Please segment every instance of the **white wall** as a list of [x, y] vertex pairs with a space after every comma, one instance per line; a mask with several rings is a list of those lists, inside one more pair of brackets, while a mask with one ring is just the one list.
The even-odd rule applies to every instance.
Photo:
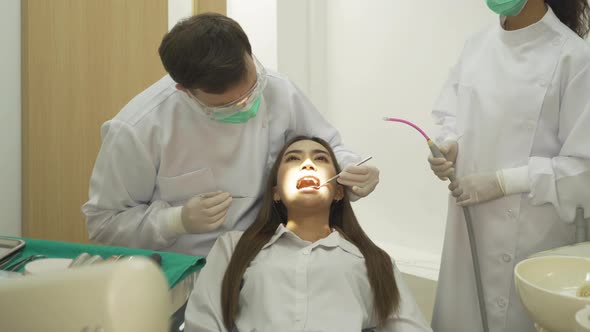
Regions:
[[277, 0], [227, 0], [227, 16], [232, 18], [238, 22], [248, 36], [252, 47], [253, 52], [259, 60], [268, 68], [275, 70], [277, 69]]
[[171, 30], [177, 22], [181, 19], [191, 16], [193, 13], [193, 0], [168, 0], [168, 30]]
[[[309, 87], [311, 78], [309, 63], [310, 51], [311, 47], [310, 42], [309, 32], [310, 19], [308, 13], [313, 6], [308, 5], [310, 0], [303, 0], [287, 1], [279, 0], [277, 3], [277, 63], [278, 69], [281, 73], [286, 74], [309, 96], [311, 91]], [[321, 31], [326, 30], [323, 27]]]
[[484, 1], [463, 0], [445, 1], [433, 0], [409, 1], [376, 0], [366, 1], [344, 0], [327, 0], [326, 25], [327, 116], [341, 131], [347, 145], [364, 156], [372, 155], [375, 163], [381, 170], [381, 181], [376, 191], [368, 198], [355, 203], [355, 210], [370, 236], [392, 252], [416, 251], [419, 259], [436, 259], [440, 256], [445, 226], [447, 199], [446, 184], [433, 177], [426, 160], [429, 151], [424, 139], [410, 127], [380, 120], [385, 116], [405, 118], [416, 123], [432, 136], [436, 131], [430, 116], [430, 111], [450, 68], [454, 64], [466, 38], [496, 18], [487, 8]]
[[[254, 53], [261, 62], [268, 68], [275, 70], [277, 69], [277, 0], [251, 0], [247, 1], [233, 0], [227, 0], [227, 15], [237, 21], [242, 27], [248, 36]], [[178, 20], [192, 14], [192, 0], [169, 0], [168, 5], [169, 29], [171, 29]]]
[[0, 235], [21, 236], [21, 78], [20, 71], [21, 65], [20, 0], [2, 0], [0, 4], [0, 54], [0, 166]]
[[326, 13], [327, 5], [326, 1], [310, 0], [278, 0], [277, 5], [277, 38], [278, 68], [280, 72], [287, 75], [313, 102], [320, 112], [325, 114], [327, 100], [325, 96], [327, 90], [326, 71]]

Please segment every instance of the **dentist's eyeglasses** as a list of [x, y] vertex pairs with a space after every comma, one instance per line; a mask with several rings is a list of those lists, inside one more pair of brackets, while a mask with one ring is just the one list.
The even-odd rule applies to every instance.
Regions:
[[243, 111], [249, 110], [261, 94], [265, 87], [267, 82], [267, 74], [265, 68], [257, 59], [253, 54], [252, 56], [256, 69], [257, 79], [253, 86], [242, 96], [236, 100], [224, 105], [218, 106], [210, 106], [201, 101], [191, 93], [192, 99], [198, 103], [204, 113], [211, 118], [218, 119], [224, 119]]

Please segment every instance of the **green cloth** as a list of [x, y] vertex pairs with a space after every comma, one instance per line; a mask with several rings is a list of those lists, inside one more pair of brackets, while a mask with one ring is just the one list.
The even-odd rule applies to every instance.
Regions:
[[[191, 274], [201, 269], [205, 263], [205, 258], [198, 256], [133, 248], [95, 245], [63, 242], [25, 238], [18, 238], [25, 241], [26, 245], [20, 253], [5, 269], [7, 269], [21, 261], [20, 260], [33, 255], [44, 255], [50, 258], [69, 258], [73, 259], [83, 252], [93, 255], [99, 255], [105, 259], [114, 255], [138, 255], [149, 256], [154, 253], [160, 254], [162, 263], [161, 267], [165, 275], [171, 289]], [[18, 271], [21, 272], [24, 270], [24, 266]]]

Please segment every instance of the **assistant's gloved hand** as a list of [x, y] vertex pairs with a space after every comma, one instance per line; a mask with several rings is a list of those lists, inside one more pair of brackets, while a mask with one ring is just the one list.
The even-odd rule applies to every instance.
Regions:
[[447, 140], [437, 146], [441, 152], [446, 158], [436, 158], [431, 155], [428, 158], [431, 168], [436, 176], [441, 180], [446, 181], [450, 175], [451, 175], [455, 172], [454, 165], [455, 165], [458, 153], [458, 143], [453, 140]]
[[469, 206], [485, 202], [499, 198], [505, 195], [501, 178], [498, 177], [497, 172], [491, 173], [479, 173], [466, 176], [455, 180], [449, 186], [453, 196], [457, 198], [457, 204], [461, 206]]
[[224, 221], [232, 200], [231, 194], [226, 192], [210, 192], [192, 197], [182, 208], [181, 216], [182, 224], [187, 233], [192, 233], [194, 234], [210, 232], [218, 228]]
[[364, 197], [371, 193], [376, 187], [379, 181], [379, 170], [373, 166], [362, 165], [358, 166], [353, 165], [347, 167], [341, 172], [337, 182], [343, 185], [351, 187], [352, 193], [360, 197]]

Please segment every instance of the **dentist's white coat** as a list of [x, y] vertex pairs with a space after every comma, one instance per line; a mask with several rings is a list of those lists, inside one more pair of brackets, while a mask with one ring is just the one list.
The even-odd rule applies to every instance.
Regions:
[[[469, 40], [433, 112], [438, 123], [444, 125], [440, 139], [458, 137], [459, 152], [456, 168], [458, 177], [470, 174], [529, 165], [530, 194], [514, 195], [470, 207], [477, 242], [489, 323], [491, 332], [531, 332], [535, 330], [515, 291], [513, 272], [515, 264], [536, 252], [569, 244], [574, 241], [574, 226], [570, 223], [574, 218], [576, 205], [585, 207], [586, 217], [590, 217], [590, 51], [588, 44], [563, 25], [550, 9], [544, 18], [532, 26], [516, 31], [505, 31], [498, 23]], [[462, 209], [450, 198], [441, 270], [433, 319], [433, 329], [437, 332], [481, 332], [481, 325], [469, 245]]]
[[[263, 94], [259, 114], [244, 124], [229, 124], [212, 121], [200, 112], [196, 103], [184, 93], [175, 88], [175, 82], [167, 75], [133, 99], [111, 120], [106, 122], [101, 129], [103, 142], [90, 181], [89, 200], [81, 209], [86, 216], [89, 235], [92, 240], [113, 245], [156, 249], [205, 256], [219, 235], [230, 230], [245, 230], [253, 221], [257, 213], [264, 182], [277, 154], [286, 142], [298, 135], [319, 136], [331, 144], [342, 168], [360, 161], [360, 157], [343, 148], [339, 133], [328, 123], [294, 84], [281, 75], [269, 72], [268, 82]], [[173, 208], [181, 206], [194, 195], [218, 190], [227, 191], [234, 196], [224, 224], [216, 231], [205, 234], [177, 236], [166, 226]]]

